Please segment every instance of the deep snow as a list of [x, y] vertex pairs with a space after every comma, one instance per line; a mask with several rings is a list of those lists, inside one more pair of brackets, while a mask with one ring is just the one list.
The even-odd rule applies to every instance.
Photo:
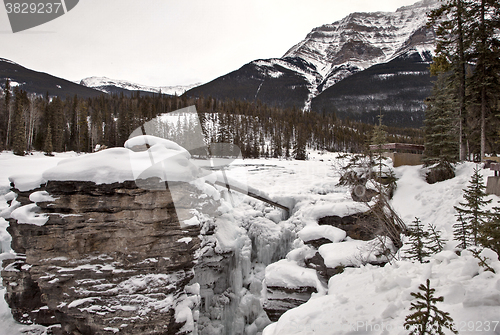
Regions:
[[[341, 274], [332, 277], [327, 285], [318, 281], [313, 272], [303, 266], [303, 258], [312, 251], [302, 241], [319, 235], [329, 238], [333, 243], [324, 245], [319, 252], [333, 264], [359, 260], [360, 242], [345, 240], [341, 231], [318, 227], [317, 219], [327, 215], [346, 215], [365, 210], [364, 204], [353, 202], [348, 188], [337, 186], [340, 163], [335, 153], [310, 152], [309, 161], [280, 160], [276, 159], [238, 160], [232, 163], [228, 171], [236, 175], [244, 175], [248, 185], [274, 199], [294, 208], [289, 219], [283, 223], [280, 211], [266, 206], [254, 199], [238, 195], [223, 198], [222, 215], [217, 221], [216, 237], [220, 248], [226, 250], [241, 249], [243, 281], [267, 281], [272, 284], [284, 283], [292, 287], [304, 284], [316, 286], [318, 291], [307, 303], [284, 314], [278, 322], [270, 325], [264, 331], [263, 335], [293, 334], [408, 334], [401, 328], [411, 302], [410, 292], [416, 291], [419, 284], [430, 278], [431, 284], [446, 300], [439, 306], [451, 314], [461, 334], [500, 334], [500, 262], [490, 262], [498, 274], [487, 273], [477, 265], [477, 261], [467, 251], [458, 256], [452, 251], [456, 243], [452, 239], [452, 226], [455, 222], [455, 211], [452, 207], [462, 201], [461, 190], [466, 187], [475, 165], [470, 162], [457, 166], [457, 175], [454, 179], [432, 185], [424, 181], [421, 167], [400, 167], [395, 169], [399, 184], [391, 204], [408, 225], [417, 215], [424, 224], [431, 223], [443, 232], [443, 236], [449, 240], [444, 251], [432, 257], [430, 263], [418, 264], [403, 260], [394, 261], [383, 267], [355, 264], [358, 268], [348, 268]], [[64, 159], [79, 156], [73, 152], [47, 157], [39, 153], [25, 157], [18, 157], [9, 152], [2, 152], [0, 156], [0, 211], [5, 210], [10, 199], [8, 177], [15, 175], [15, 181], [28, 186], [44, 171], [58, 171], [56, 165]], [[267, 234], [268, 241], [259, 246], [258, 261], [263, 264], [270, 263], [273, 252], [282, 242], [279, 238], [284, 230], [289, 230], [292, 237], [297, 236], [288, 255], [284, 254], [282, 260], [265, 268], [250, 270], [247, 232], [242, 228], [250, 223], [254, 224], [248, 234]], [[0, 334], [18, 335], [24, 330], [44, 329], [42, 327], [18, 325], [12, 318], [4, 300], [0, 298]], [[0, 217], [1, 258], [11, 257], [9, 249], [10, 237], [5, 230], [7, 222]], [[59, 165], [68, 167], [66, 173], [72, 174], [71, 162], [97, 162], [89, 154]], [[498, 197], [488, 196], [493, 200], [491, 206], [497, 205]], [[493, 173], [488, 170], [481, 170], [485, 178]], [[250, 334], [255, 332], [256, 327], [246, 327]]]

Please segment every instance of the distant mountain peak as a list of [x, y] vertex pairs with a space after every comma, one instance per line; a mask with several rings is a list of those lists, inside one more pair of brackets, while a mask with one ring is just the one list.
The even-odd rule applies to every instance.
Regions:
[[267, 104], [288, 108], [299, 108], [325, 113], [333, 112], [337, 115], [373, 122], [380, 110], [393, 113], [393, 123], [420, 126], [425, 106], [424, 101], [430, 93], [433, 81], [428, 70], [435, 48], [435, 33], [432, 28], [427, 28], [427, 12], [439, 6], [441, 0], [424, 0], [400, 8], [393, 12], [362, 12], [352, 13], [334, 23], [322, 25], [311, 30], [304, 39], [289, 49], [281, 58], [259, 59], [246, 64], [236, 70], [186, 92], [188, 96], [210, 96], [220, 99], [238, 99], [250, 101], [261, 101]]
[[361, 71], [373, 65], [389, 61], [413, 47], [428, 47], [433, 50], [433, 35], [420, 40], [412, 39], [412, 35], [419, 34], [426, 37], [425, 26], [427, 19], [426, 13], [439, 4], [439, 0], [423, 0], [412, 5], [402, 7], [394, 12], [355, 12], [338, 21], [315, 28], [300, 42], [287, 51], [283, 57], [299, 57], [315, 65], [318, 78], [320, 82], [311, 83], [312, 87], [321, 85], [324, 90], [350, 75], [348, 71], [342, 75], [338, 75], [338, 69], [347, 67]]
[[112, 79], [105, 77], [92, 76], [92, 77], [85, 78], [80, 81], [80, 84], [84, 86], [89, 87], [108, 93], [113, 93], [113, 88], [117, 88], [132, 91], [141, 91], [155, 93], [160, 93], [171, 95], [177, 94], [179, 96], [183, 94], [186, 91], [192, 88], [200, 85], [200, 83], [189, 85], [165, 86], [151, 86], [134, 83], [126, 80], [122, 80]]

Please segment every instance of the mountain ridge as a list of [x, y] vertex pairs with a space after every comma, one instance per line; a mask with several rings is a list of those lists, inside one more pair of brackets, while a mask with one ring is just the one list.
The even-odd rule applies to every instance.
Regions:
[[197, 83], [189, 85], [161, 86], [152, 86], [139, 84], [126, 80], [111, 79], [104, 76], [92, 76], [80, 80], [80, 85], [88, 87], [107, 93], [116, 93], [117, 88], [130, 91], [135, 91], [148, 92], [158, 94], [160, 93], [170, 95], [181, 95], [188, 90], [200, 85], [202, 83]]
[[[429, 64], [432, 59], [435, 43], [434, 31], [426, 27], [427, 12], [439, 5], [439, 0], [424, 0], [400, 8], [394, 12], [352, 13], [340, 20], [314, 28], [304, 39], [293, 46], [280, 58], [259, 59], [246, 64], [236, 70], [186, 92], [187, 96], [212, 96], [216, 98], [232, 98], [248, 100], [260, 100], [265, 103], [287, 108], [297, 107], [307, 110], [315, 109], [317, 99], [322, 96], [323, 103], [334, 90], [335, 85], [352, 76], [360, 73], [376, 65], [398, 63], [397, 71], [411, 73], [421, 76], [422, 64]], [[427, 80], [424, 85], [418, 77], [414, 91], [422, 91], [422, 96], [430, 92], [432, 85], [430, 74], [426, 72]], [[380, 98], [385, 93], [380, 91], [379, 101], [388, 110], [401, 111], [401, 103], [393, 104]], [[387, 83], [393, 80], [395, 86], [403, 78], [386, 67], [383, 74], [387, 75]], [[413, 103], [409, 112], [423, 113], [423, 100], [420, 104]], [[356, 109], [360, 110], [373, 109], [373, 103]], [[406, 75], [406, 80], [412, 81], [411, 75]], [[332, 107], [326, 111], [323, 107], [323, 112], [333, 112]], [[398, 58], [407, 62], [398, 62]], [[235, 89], [238, 84], [241, 88]]]
[[76, 95], [86, 98], [98, 96], [102, 94], [102, 92], [78, 84], [68, 80], [51, 75], [50, 74], [29, 69], [11, 60], [0, 58], [0, 83], [3, 87], [6, 79], [10, 80], [12, 86], [18, 86], [22, 89], [30, 93], [34, 93], [40, 95], [59, 96], [63, 98]]

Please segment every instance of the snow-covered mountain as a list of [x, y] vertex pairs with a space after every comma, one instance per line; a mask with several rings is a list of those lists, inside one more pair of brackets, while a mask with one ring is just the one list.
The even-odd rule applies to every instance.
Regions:
[[[209, 95], [221, 98], [259, 99], [267, 103], [284, 107], [294, 106], [309, 109], [324, 110], [332, 101], [315, 106], [314, 100], [327, 92], [328, 101], [335, 85], [345, 79], [375, 66], [397, 62], [397, 66], [387, 66], [362, 81], [367, 82], [374, 81], [378, 83], [384, 79], [384, 85], [380, 85], [382, 92], [368, 93], [357, 92], [359, 85], [349, 87], [341, 96], [362, 95], [357, 100], [377, 100], [381, 96], [372, 96], [376, 93], [386, 97], [382, 104], [389, 106], [389, 110], [403, 110], [404, 98], [391, 103], [394, 93], [386, 92], [384, 87], [390, 82], [396, 87], [400, 86], [398, 80], [403, 79], [411, 84], [415, 75], [419, 80], [424, 71], [427, 79], [426, 83], [419, 82], [415, 88], [407, 88], [426, 95], [432, 86], [427, 68], [435, 46], [435, 33], [426, 26], [428, 12], [439, 5], [439, 0], [422, 0], [410, 6], [401, 7], [394, 12], [352, 13], [342, 20], [313, 29], [304, 39], [292, 47], [280, 58], [255, 60], [234, 71], [211, 82], [188, 91], [188, 95]], [[412, 96], [411, 107], [405, 111], [415, 111], [423, 108], [422, 94], [417, 94], [421, 102], [415, 103], [416, 98]], [[363, 105], [361, 110], [380, 109], [376, 106]]]
[[72, 82], [62, 78], [56, 77], [46, 73], [33, 70], [25, 67], [11, 60], [0, 58], [0, 86], [3, 90], [6, 80], [8, 79], [12, 88], [15, 86], [19, 86], [22, 90], [39, 95], [59, 96], [64, 98], [64, 97], [77, 95], [84, 98], [95, 97], [101, 95], [102, 93], [91, 88], [82, 86], [77, 83]]
[[180, 96], [186, 91], [199, 85], [200, 83], [189, 85], [181, 86], [183, 85], [173, 86], [150, 86], [133, 83], [129, 81], [112, 79], [105, 77], [100, 77], [94, 76], [92, 77], [85, 78], [80, 81], [80, 85], [93, 88], [107, 93], [114, 93], [118, 90], [139, 91], [155, 93], [161, 93], [169, 95], [176, 95]]
[[439, 0], [423, 0], [413, 5], [399, 8], [396, 12], [352, 13], [342, 20], [313, 29], [304, 40], [295, 45], [283, 57], [299, 57], [314, 65], [315, 80], [310, 81], [311, 88], [316, 90], [320, 84], [324, 90], [352, 74], [363, 70], [376, 64], [385, 63], [409, 51], [421, 53], [434, 51], [434, 34], [425, 28], [427, 20], [426, 12], [437, 6]]

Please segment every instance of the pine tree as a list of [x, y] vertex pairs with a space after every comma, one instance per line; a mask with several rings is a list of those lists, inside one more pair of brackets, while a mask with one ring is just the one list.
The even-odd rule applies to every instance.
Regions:
[[7, 127], [6, 134], [5, 147], [8, 148], [10, 141], [10, 136], [12, 120], [12, 110], [10, 106], [10, 103], [12, 95], [10, 90], [11, 90], [10, 80], [6, 79], [4, 90], [4, 96], [7, 115]]
[[469, 9], [469, 14], [471, 18], [470, 33], [471, 37], [471, 57], [475, 64], [472, 76], [468, 86], [471, 94], [470, 100], [475, 106], [477, 113], [475, 118], [479, 119], [480, 147], [480, 160], [485, 156], [486, 146], [487, 120], [490, 125], [493, 120], [491, 117], [493, 111], [497, 109], [498, 92], [500, 88], [500, 51], [498, 47], [500, 44], [500, 39], [498, 33], [500, 18], [500, 3], [496, 0], [473, 0]]
[[45, 139], [44, 144], [43, 150], [48, 156], [52, 156], [53, 149], [52, 138], [52, 132], [51, 127], [52, 126], [48, 125]]
[[55, 97], [50, 103], [48, 108], [50, 115], [50, 123], [52, 127], [52, 141], [53, 147], [56, 152], [60, 152], [64, 151], [64, 137], [65, 121], [63, 107], [64, 109], [64, 103], [59, 97]]
[[28, 109], [29, 100], [28, 100], [26, 91], [19, 90], [17, 86], [14, 91], [14, 120], [12, 138], [13, 150], [14, 154], [24, 156], [27, 146], [26, 135], [26, 122], [25, 115], [24, 111]]
[[436, 168], [440, 168], [445, 167], [457, 162], [459, 153], [458, 138], [458, 119], [456, 115], [453, 111], [457, 109], [458, 104], [454, 90], [452, 77], [447, 74], [439, 74], [431, 95], [426, 101], [425, 119], [424, 123], [425, 139], [425, 148], [423, 161], [427, 167], [436, 164]]
[[305, 135], [305, 131], [301, 128], [303, 127], [298, 126], [296, 129], [296, 133], [293, 150], [292, 153], [293, 157], [297, 160], [307, 160], [307, 149], [306, 151], [307, 144], [307, 140]]
[[408, 256], [405, 258], [419, 261], [420, 263], [429, 262], [424, 259], [432, 254], [429, 249], [429, 233], [426, 231], [421, 223], [420, 219], [417, 216], [408, 229], [408, 233], [410, 242], [410, 247], [407, 252]]
[[459, 160], [463, 160], [465, 155], [464, 134], [464, 121], [466, 114], [466, 64], [468, 56], [466, 50], [468, 50], [471, 42], [468, 36], [466, 29], [470, 20], [467, 10], [470, 4], [470, 0], [446, 0], [441, 3], [441, 6], [431, 11], [428, 15], [428, 27], [435, 27], [436, 39], [436, 45], [434, 61], [431, 67], [431, 74], [436, 75], [451, 72], [452, 76], [452, 80], [455, 84], [455, 95], [458, 101], [457, 116], [458, 120]]
[[428, 228], [429, 238], [429, 248], [432, 253], [438, 253], [442, 251], [445, 245], [445, 241], [441, 236], [441, 231], [437, 229], [435, 225], [429, 224], [429, 230]]
[[412, 291], [411, 296], [415, 297], [417, 301], [411, 303], [410, 311], [414, 311], [411, 315], [406, 316], [404, 325], [407, 330], [411, 330], [410, 335], [420, 335], [435, 334], [444, 335], [444, 327], [450, 330], [455, 334], [459, 334], [454, 327], [453, 321], [448, 312], [442, 311], [436, 306], [437, 302], [443, 302], [444, 298], [442, 296], [438, 297], [434, 297], [435, 289], [430, 287], [430, 281], [428, 278], [425, 285], [420, 283], [419, 289], [421, 292], [413, 293]]
[[479, 233], [489, 216], [489, 211], [482, 210], [484, 206], [492, 201], [483, 199], [488, 195], [485, 192], [486, 187], [484, 184], [482, 174], [481, 176], [479, 167], [476, 167], [467, 188], [463, 189], [465, 202], [460, 204], [461, 207], [455, 206], [454, 207], [458, 214], [465, 223], [465, 226], [469, 232], [474, 245], [478, 246], [479, 240]]
[[458, 222], [453, 225], [454, 240], [458, 241], [459, 243], [456, 247], [465, 250], [470, 246], [474, 244], [474, 242], [471, 237], [471, 231], [470, 226], [463, 218], [462, 214], [457, 214], [457, 220]]
[[273, 146], [272, 151], [273, 149], [273, 158], [278, 158], [282, 156], [283, 155], [282, 146], [282, 140], [281, 133], [278, 131], [276, 131], [272, 144]]
[[83, 101], [78, 104], [76, 112], [77, 112], [77, 137], [76, 135], [77, 143], [77, 152], [89, 152], [89, 139], [88, 118], [88, 107], [86, 102]]

